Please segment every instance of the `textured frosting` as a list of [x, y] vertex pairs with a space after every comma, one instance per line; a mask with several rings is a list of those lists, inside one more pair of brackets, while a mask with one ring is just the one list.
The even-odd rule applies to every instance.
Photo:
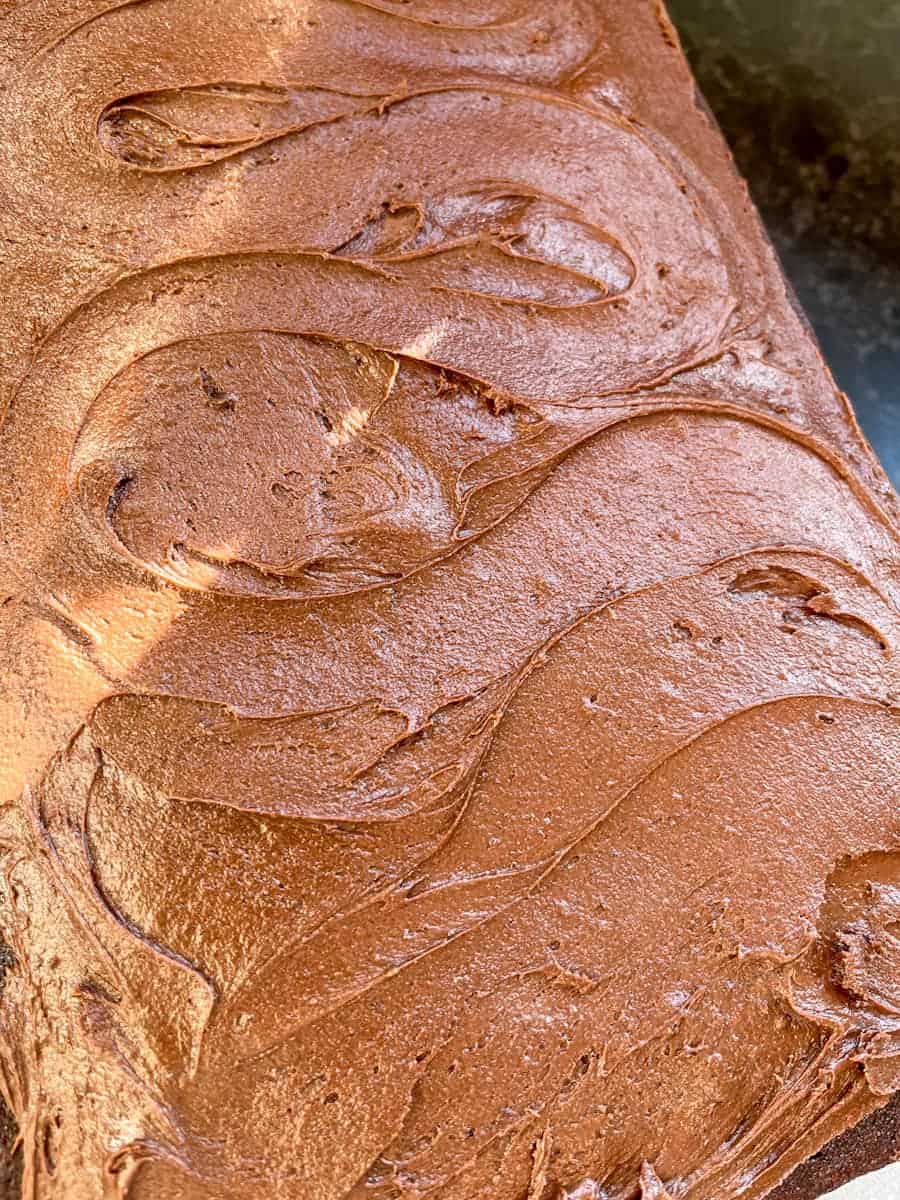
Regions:
[[755, 1200], [900, 1088], [900, 577], [895, 500], [795, 311], [748, 200], [702, 110], [664, 11], [649, 0], [123, 0], [31, 1], [0, 15], [0, 281], [6, 301], [0, 313], [0, 835], [5, 850], [0, 931], [15, 953], [0, 1008], [3, 1089], [20, 1123], [28, 1198], [155, 1200]]

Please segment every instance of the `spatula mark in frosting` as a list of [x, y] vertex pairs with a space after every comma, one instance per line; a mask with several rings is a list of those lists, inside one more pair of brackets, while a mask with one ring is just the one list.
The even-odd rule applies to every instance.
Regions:
[[[831, 587], [819, 578], [817, 595], [844, 592], [846, 605], [864, 613], [872, 603], [890, 621], [889, 610], [845, 565], [826, 565], [812, 555], [767, 552], [747, 556], [743, 562], [726, 562], [702, 575], [619, 599], [583, 620], [531, 659], [513, 689], [479, 698], [470, 717], [462, 703], [450, 724], [441, 723], [436, 750], [477, 766], [484, 780], [509, 774], [493, 765], [495, 740], [504, 736], [506, 721], [517, 729], [537, 719], [543, 696], [557, 693], [556, 674], [562, 679], [576, 661], [584, 675], [622, 650], [617, 640], [626, 635], [640, 642], [642, 631], [634, 622], [661, 600], [677, 612], [681, 606], [693, 611], [697, 627], [711, 640], [717, 627], [730, 629], [730, 637], [754, 652], [743, 677], [735, 674], [734, 660], [726, 653], [695, 672], [696, 698], [684, 697], [684, 715], [673, 707], [672, 726], [681, 730], [685, 740], [670, 747], [673, 755], [713, 730], [695, 712], [699, 703], [721, 710], [730, 689], [747, 688], [745, 695], [788, 694], [801, 682], [821, 686], [823, 701], [840, 695], [840, 680], [810, 669], [825, 643], [840, 641], [840, 637], [826, 628], [807, 645], [792, 638], [785, 646], [780, 617], [781, 597], [757, 588], [742, 604], [737, 627], [732, 618], [734, 601], [727, 582], [765, 573], [802, 578], [802, 568], [816, 566], [832, 579]], [[418, 960], [427, 948], [411, 941], [411, 927], [429, 928], [438, 948], [446, 944], [447, 928], [458, 938], [477, 913], [497, 915], [560, 870], [572, 848], [597, 828], [636, 786], [629, 773], [635, 771], [639, 783], [649, 754], [652, 770], [659, 770], [660, 742], [641, 715], [642, 710], [621, 714], [622, 730], [607, 735], [619, 750], [619, 780], [608, 781], [608, 795], [591, 799], [592, 788], [565, 793], [567, 811], [555, 813], [552, 826], [558, 844], [553, 851], [545, 834], [539, 841], [515, 811], [491, 812], [504, 798], [484, 794], [472, 774], [473, 793], [451, 835], [412, 873], [417, 885], [377, 898], [383, 955], [394, 940], [391, 973]], [[273, 768], [252, 755], [250, 745], [261, 736], [278, 763], [277, 740], [293, 737], [291, 721], [222, 717], [212, 721], [201, 706], [170, 700], [172, 714], [165, 716], [166, 701], [123, 700], [101, 706], [94, 724], [95, 735], [108, 753], [163, 791], [171, 792], [176, 778], [191, 779], [193, 758], [207, 764], [203, 777], [209, 802], [229, 795], [228, 778], [236, 778], [232, 756], [237, 753], [247, 764], [238, 789], [242, 804], [254, 808], [257, 795], [270, 794], [275, 805], [269, 811], [284, 811], [272, 790]], [[310, 1012], [320, 1018], [327, 995], [335, 988], [332, 1003], [339, 1006], [356, 996], [367, 971], [356, 937], [357, 928], [365, 937], [370, 925], [353, 906], [345, 914], [337, 913], [309, 939], [256, 968], [249, 984], [251, 996], [237, 994], [229, 1004], [230, 1011], [257, 1011], [256, 991], [267, 996], [274, 1021], [284, 1018], [298, 1028], [304, 979], [317, 999]], [[346, 776], [346, 766], [328, 751], [307, 782], [293, 770], [289, 777], [312, 809], [322, 805], [311, 780], [319, 777], [318, 795]], [[128, 730], [136, 725], [168, 729], [178, 746], [166, 763], [152, 763], [142, 744], [129, 748]], [[322, 954], [316, 940], [323, 935], [340, 944], [357, 982], [323, 980], [318, 965]], [[573, 739], [585, 721], [585, 708], [576, 685], [555, 716]], [[682, 653], [666, 638], [654, 649], [660, 660], [645, 672], [649, 681], [666, 675], [665, 661]], [[869, 649], [870, 678], [861, 688], [879, 696], [885, 661], [874, 646]], [[412, 754], [396, 761], [405, 770], [418, 759], [418, 771], [433, 771], [434, 760], [426, 744], [406, 747]], [[357, 821], [364, 811], [346, 790], [343, 808], [332, 809], [332, 817]], [[528, 782], [520, 778], [512, 788], [517, 807], [529, 812]], [[375, 783], [377, 799], [386, 777], [359, 775], [360, 800]], [[322, 715], [333, 727], [322, 731], [340, 747], [343, 740], [334, 716]], [[290, 999], [273, 1005], [281, 980], [290, 980]], [[490, 739], [462, 751], [474, 727]], [[633, 764], [629, 762], [628, 740], [641, 741], [645, 741]], [[368, 976], [367, 988], [385, 978], [383, 965]], [[589, 712], [609, 704], [612, 696], [595, 696]], [[486, 723], [484, 703], [498, 704], [495, 718]], [[385, 819], [387, 810], [374, 807], [370, 818]], [[587, 824], [579, 828], [572, 812], [581, 811]], [[543, 786], [558, 794], [552, 777], [543, 779]], [[760, 674], [763, 663], [770, 663], [766, 684]], [[404, 934], [393, 928], [392, 906]], [[598, 762], [593, 772], [598, 775], [610, 766]], [[263, 1029], [257, 1021], [252, 1038], [262, 1037]], [[243, 1031], [239, 1038], [245, 1049], [251, 1040]], [[218, 749], [215, 742], [224, 734], [226, 739]], [[225, 1022], [228, 1009], [215, 1020]], [[397, 742], [391, 756], [403, 747]], [[330, 757], [333, 767], [323, 771]]]
[[[476, 388], [357, 345], [272, 333], [246, 333], [189, 339], [152, 352], [114, 379], [96, 400], [76, 442], [74, 490], [87, 506], [104, 505], [108, 523], [123, 546], [158, 574], [188, 586], [207, 586], [212, 567], [221, 589], [239, 594], [318, 595], [355, 590], [397, 579], [459, 547], [464, 520], [469, 540], [477, 534], [474, 506], [486, 507], [488, 489], [505, 510], [529, 491], [529, 481], [505, 477], [508, 453], [517, 443], [545, 444], [545, 456], [559, 454], [561, 441], [532, 408], [519, 404], [498, 407]], [[227, 404], [208, 402], [211, 387], [229, 399]]]
[[38, 58], [55, 50], [64, 42], [96, 22], [101, 21], [105, 18], [122, 10], [156, 2], [161, 0], [120, 0], [112, 4], [107, 4], [86, 15], [81, 19], [69, 25], [40, 46], [34, 57]]
[[[131, 1007], [130, 1022], [141, 1012], [140, 1023], [149, 1018], [153, 1031], [148, 1048], [153, 1061], [131, 1061], [130, 1073], [152, 1093], [164, 1094], [166, 1078], [196, 1070], [199, 1041], [194, 1039], [195, 1030], [202, 1029], [212, 1010], [216, 995], [215, 987], [190, 960], [162, 944], [123, 915], [105, 893], [98, 875], [89, 833], [89, 810], [94, 792], [103, 772], [103, 759], [83, 730], [49, 771], [35, 799], [35, 825], [54, 865], [60, 891], [82, 926], [95, 953], [99, 951], [99, 972], [112, 979], [115, 996], [111, 1004], [103, 989], [89, 988], [85, 994], [104, 1017], [97, 1027], [127, 1063], [136, 1053], [125, 1014]], [[159, 977], [161, 971], [180, 1000], [170, 1011], [163, 1011], [146, 983]]]
[[[514, 684], [502, 677], [474, 697], [446, 705], [418, 727], [402, 712], [385, 708], [376, 702], [325, 712], [266, 717], [241, 716], [218, 704], [177, 697], [115, 697], [103, 703], [95, 714], [91, 728], [99, 746], [120, 766], [136, 774], [169, 798], [223, 804], [236, 808], [309, 821], [353, 823], [386, 822], [447, 807], [467, 782], [489, 743], [492, 729]], [[161, 758], [134, 745], [131, 734], [135, 721], [169, 729], [173, 742], [170, 755]], [[211, 758], [211, 771], [197, 774], [197, 765], [205, 751]]]
[[[572, 306], [502, 304], [456, 283], [448, 287], [437, 277], [426, 293], [415, 283], [389, 277], [375, 255], [368, 263], [299, 255], [247, 255], [187, 262], [123, 280], [77, 311], [48, 341], [5, 416], [4, 439], [15, 443], [20, 422], [38, 420], [48, 406], [28, 404], [31, 391], [59, 386], [68, 370], [73, 388], [64, 406], [80, 425], [105, 387], [131, 364], [174, 340], [260, 327], [282, 332], [315, 333], [423, 358], [433, 366], [448, 368], [504, 397], [567, 403], [593, 393], [593, 403], [619, 388], [635, 388], [684, 369], [703, 349], [709, 337], [719, 337], [732, 307], [725, 286], [727, 273], [721, 261], [711, 270], [716, 282], [709, 291], [690, 280], [692, 258], [709, 239], [700, 231], [693, 247], [685, 230], [666, 248], [646, 229], [655, 262], [662, 255], [670, 265], [664, 280], [636, 264], [633, 282], [624, 295]], [[585, 255], [620, 244], [608, 236], [561, 249], [555, 242], [562, 229], [571, 234], [572, 222], [553, 201], [550, 212], [518, 232], [530, 242], [546, 243], [549, 260], [583, 263]], [[483, 204], [445, 196], [435, 212], [443, 222], [463, 229], [484, 218]], [[657, 331], [652, 309], [669, 310], [669, 288], [678, 289], [680, 284], [707, 310], [697, 326], [700, 310], [686, 294], [679, 305], [681, 320], [665, 320]], [[634, 136], [592, 114], [583, 114], [602, 140], [631, 143]], [[443, 256], [427, 255], [387, 266], [402, 270], [415, 265], [420, 283], [428, 281], [431, 262]], [[488, 365], [481, 344], [486, 318], [496, 333], [507, 327]], [[45, 505], [53, 495], [33, 474], [25, 490]], [[675, 185], [662, 164], [651, 154], [652, 173], [669, 188]], [[127, 328], [109, 328], [123, 302], [132, 312]], [[10, 509], [20, 508], [23, 489], [10, 482]], [[342, 285], [356, 298], [352, 307], [335, 302]], [[544, 364], [543, 381], [537, 382], [530, 364], [536, 355]], [[285, 311], [284, 286], [293, 287], [297, 303]], [[392, 330], [381, 319], [387, 308], [396, 311]], [[212, 548], [201, 557], [213, 564], [223, 556]], [[210, 308], [209, 275], [216, 277], [215, 300]], [[467, 92], [451, 99], [465, 108], [471, 98]], [[601, 330], [606, 347], [598, 357], [596, 337]], [[651, 215], [646, 213], [632, 231], [631, 241]], [[520, 105], [521, 97], [505, 97], [499, 104]], [[608, 167], [605, 182], [614, 186], [616, 170]], [[75, 358], [58, 357], [65, 343]], [[37, 468], [52, 472], [55, 459]], [[75, 415], [75, 395], [83, 415]], [[632, 174], [634, 156], [624, 172]], [[188, 547], [189, 537], [174, 543]], [[708, 255], [703, 273], [710, 276]], [[505, 263], [517, 261], [503, 252]], [[549, 202], [538, 201], [537, 213]]]
[[171, 91], [164, 91], [132, 96], [108, 106], [99, 119], [97, 130], [98, 142], [109, 154], [144, 171], [178, 171], [203, 166], [355, 112], [378, 108], [388, 97], [350, 95], [321, 87], [295, 88], [223, 82]]
[[[695, 745], [676, 760], [675, 767], [657, 772], [646, 784], [640, 795], [610, 823], [616, 827], [630, 823], [637, 808], [652, 818], [674, 788], [679, 793], [680, 831], [673, 831], [666, 821], [651, 823], [650, 849], [666, 862], [679, 861], [692, 853], [688, 843], [676, 848], [683, 831], [711, 819], [728, 824], [735, 810], [722, 796], [722, 779], [713, 777], [732, 750], [734, 737], [769, 740], [774, 729], [779, 730], [780, 764], [785, 771], [793, 772], [798, 764], [796, 740], [801, 740], [805, 749], [821, 737], [809, 704], [792, 701], [743, 714], [736, 723]], [[539, 948], [534, 946], [533, 926], [524, 911], [504, 922], [502, 929], [493, 927], [474, 944], [470, 939], [448, 944], [439, 962], [433, 958], [419, 960], [415, 978], [393, 976], [385, 979], [378, 1009], [382, 1014], [389, 1003], [391, 1015], [391, 1036], [412, 1047], [444, 1044], [468, 1006], [454, 1006], [417, 1014], [416, 1033], [408, 1025], [409, 1014], [404, 1013], [398, 999], [413, 986], [426, 986], [426, 980], [443, 979], [446, 987], [478, 989], [480, 975], [503, 965], [503, 954], [513, 955], [520, 964], [537, 959]], [[763, 1107], [761, 1120], [748, 1124], [722, 1153], [712, 1158], [699, 1178], [704, 1179], [699, 1195], [712, 1196], [748, 1180], [743, 1154], [750, 1155], [760, 1174], [777, 1160], [779, 1135], [764, 1099], [772, 1080], [753, 1083]], [[624, 905], [633, 909], [634, 888], [629, 886], [625, 893], [604, 890], [604, 911], [616, 917], [615, 923], [580, 910], [559, 925], [560, 944], [555, 953], [573, 974], [579, 970], [588, 928], [593, 938], [606, 939], [613, 924], [621, 930], [622, 923], [640, 939], [641, 935]], [[333, 1041], [340, 1029], [352, 1029], [355, 1070], [366, 1071], [388, 1031], [384, 1029], [372, 1040], [362, 1024], [364, 995], [348, 1005], [335, 1024], [328, 1018], [313, 1023], [302, 1053], [311, 1053], [323, 1037], [328, 1041], [333, 1056], [339, 1053]], [[750, 910], [742, 909], [742, 913], [732, 912], [720, 927], [720, 936], [731, 939], [759, 938], [785, 961], [796, 952], [793, 938], [808, 935], [793, 917], [777, 930], [762, 928]], [[610, 846], [617, 845], [627, 856], [626, 865], [619, 861], [615, 872], [624, 872], [635, 885], [640, 881], [653, 892], [660, 882], [639, 868], [646, 859], [647, 843], [640, 853], [628, 840], [612, 839], [616, 829], [603, 827], [589, 855], [583, 855], [573, 870], [580, 879], [599, 855], [601, 862], [609, 863]], [[621, 1003], [633, 992], [644, 952], [642, 948], [637, 961], [629, 961], [598, 991], [582, 993], [578, 999], [578, 1016], [588, 1027], [610, 1004]], [[823, 1069], [838, 1071], [845, 1055], [857, 1044], [846, 1036], [811, 1062], [809, 1070], [797, 1076], [797, 1087], [787, 1093], [781, 1110], [784, 1119], [812, 1104], [814, 1113], [824, 1112], [821, 1099], [817, 1110], [808, 1090]], [[858, 710], [846, 702], [839, 703], [839, 719], [857, 747], [865, 726], [890, 744], [891, 717], [879, 709]], [[613, 1062], [631, 1046], [633, 1051], [661, 1032], [657, 1027], [648, 1027], [646, 1014], [636, 1011], [614, 1032], [615, 1046], [609, 1047]], [[241, 1075], [248, 1090], [268, 1087], [276, 1063], [282, 1073], [300, 1052], [296, 1045], [290, 1055], [280, 1054], [244, 1066]], [[553, 1113], [547, 1110], [546, 1076], [536, 1085], [524, 1077], [529, 1058], [508, 1060], [529, 1102], [547, 1119]], [[678, 916], [661, 910], [645, 950], [651, 956], [665, 952], [680, 926]], [[416, 1058], [393, 1069], [402, 1072], [411, 1087], [428, 1074], [434, 1055], [423, 1050]], [[547, 913], [571, 887], [571, 876], [550, 885], [547, 897], [536, 897], [529, 911]], [[476, 1140], [468, 1156], [477, 1170], [480, 1155], [491, 1147], [491, 1125], [471, 1123]], [[740, 860], [749, 887], [764, 880], [767, 869], [767, 857], [752, 855]], [[550, 1021], [562, 1002], [567, 1006], [574, 1002], [571, 989], [547, 990], [545, 1020]], [[826, 862], [830, 853], [828, 829], [815, 825], [817, 851]], [[543, 1045], [547, 1066], [555, 1072], [559, 1065], [559, 1049], [550, 1038]], [[688, 962], [680, 986], [693, 993], [700, 984]], [[744, 835], [734, 826], [733, 835], [747, 852], [758, 816]], [[331, 1076], [337, 1104], [349, 1102], [341, 1090], [342, 1071]], [[337, 1137], [342, 1118], [339, 1109], [324, 1133], [321, 1137]], [[761, 784], [763, 777], [757, 770], [741, 779], [751, 790]], [[344, 1194], [348, 1184], [324, 1182], [327, 1171], [321, 1170], [324, 1185], [334, 1194]], [[464, 1128], [465, 1114], [476, 1115], [469, 1104], [465, 1113], [455, 1108], [452, 1121]], [[807, 796], [807, 812], [813, 813], [820, 798], [815, 790]], [[804, 884], [792, 875], [785, 883], [789, 890]], [[395, 1084], [380, 1094], [393, 1102]], [[428, 1094], [413, 1089], [413, 1105]], [[451, 1176], [440, 1173], [440, 1186], [448, 1186]], [[697, 871], [687, 881], [702, 884], [702, 876]], [[521, 1160], [512, 1159], [508, 1170], [516, 1171]], [[694, 793], [684, 785], [689, 777], [694, 778]], [[448, 1173], [453, 1164], [449, 1155], [443, 1162]], [[308, 1159], [304, 1158], [303, 1170], [314, 1169]], [[780, 937], [788, 939], [783, 948], [777, 944]], [[454, 1091], [457, 1101], [466, 1092]], [[794, 736], [790, 741], [786, 719]], [[379, 1184], [377, 1171], [371, 1184]], [[210, 1069], [222, 1071], [218, 1063]], [[820, 743], [820, 753], [828, 753]], [[812, 778], [804, 773], [804, 783]]]
[[[126, 375], [95, 409], [76, 446], [72, 494], [90, 521], [112, 535], [120, 549], [162, 578], [196, 590], [290, 597], [350, 594], [398, 582], [452, 556], [500, 526], [538, 490], [562, 460], [619, 427], [642, 423], [656, 411], [653, 405], [587, 413], [573, 426], [540, 419], [529, 408], [513, 405], [498, 417], [472, 389], [448, 387], [411, 363], [393, 376], [387, 367], [370, 403], [346, 408], [355, 423], [348, 445], [334, 448], [344, 424], [326, 414], [340, 411], [336, 383], [330, 400], [303, 412], [293, 400], [276, 402], [277, 380], [262, 406], [247, 393], [232, 414], [182, 402], [194, 376], [170, 356], [149, 356], [145, 363], [151, 373], [165, 366], [174, 408], [141, 412], [143, 389]], [[798, 469], [807, 457], [816, 462], [815, 473], [845, 480], [840, 460], [783, 424], [728, 406], [715, 407], [667, 397], [660, 410], [671, 415], [743, 423], [782, 438]], [[229, 340], [231, 359], [246, 371], [258, 364], [260, 348], [270, 366], [279, 362], [278, 343], [314, 362], [309, 342], [272, 337]], [[801, 605], [784, 606], [797, 619], [845, 619], [886, 647], [885, 634], [835, 610], [812, 590]], [[407, 438], [407, 417], [428, 412], [437, 441]], [[359, 352], [325, 345], [325, 361], [335, 368], [346, 359], [358, 370]], [[285, 439], [292, 408], [302, 414], [304, 436]], [[867, 492], [858, 492], [857, 501], [878, 523], [886, 520]], [[209, 338], [201, 343], [206, 362], [226, 351]], [[193, 447], [200, 437], [207, 451], [203, 469], [197, 470]], [[762, 576], [733, 583], [734, 592], [769, 582]], [[131, 448], [125, 461], [113, 450], [119, 437]], [[308, 463], [318, 443], [325, 455], [315, 470]], [[145, 420], [149, 419], [139, 457], [133, 447]], [[385, 379], [390, 389], [383, 414], [377, 412]], [[506, 473], [518, 452], [522, 460], [519, 473]], [[266, 374], [251, 371], [254, 394]], [[246, 480], [221, 491], [219, 479], [240, 480]], [[267, 530], [267, 541], [252, 545], [259, 529]], [[223, 369], [218, 377], [233, 381], [236, 369]], [[250, 420], [250, 435], [241, 432], [241, 419]], [[103, 446], [104, 459], [93, 458], [94, 446]], [[479, 457], [470, 458], [473, 432]], [[128, 419], [129, 410], [140, 415], [134, 426]], [[106, 424], [113, 413], [118, 430]]]
[[[548, 12], [523, 0], [494, 0], [489, 4], [480, 3], [476, 14], [468, 4], [410, 5], [404, 0], [315, 0], [296, 13], [275, 13], [264, 18], [275, 25], [299, 25], [297, 55], [301, 64], [316, 58], [323, 48], [342, 56], [368, 51], [369, 59], [400, 70], [399, 83], [404, 64], [421, 76], [458, 78], [461, 72], [489, 78], [517, 74], [523, 83], [554, 84], [577, 74], [590, 59], [600, 40], [597, 15], [589, 0], [564, 0]], [[33, 56], [34, 61], [57, 50], [79, 34], [127, 10], [142, 6], [171, 4], [173, 0], [121, 0], [85, 15], [41, 44]], [[374, 44], [360, 46], [359, 28], [371, 30]], [[315, 46], [315, 35], [325, 27], [324, 47]], [[342, 63], [333, 62], [332, 72], [340, 71]], [[396, 38], [398, 24], [407, 37]]]
[[[823, 401], [827, 382], [788, 329], [780, 282], [706, 150], [642, 127], [641, 88], [626, 96], [602, 62], [618, 9], [590, 2], [323, 0], [302, 7], [159, 0], [89, 12], [48, 45], [60, 79], [85, 73], [86, 49], [104, 82], [47, 133], [46, 188], [75, 232], [96, 179], [118, 271], [46, 269], [74, 280], [69, 313], [43, 341], [4, 415], [0, 433], [3, 550], [29, 613], [66, 615], [39, 628], [68, 654], [66, 680], [89, 655], [106, 667], [76, 732], [40, 778], [41, 841], [54, 862], [23, 867], [36, 917], [16, 945], [41, 937], [35, 969], [53, 961], [44, 995], [75, 973], [78, 1015], [43, 1041], [45, 1057], [67, 1037], [100, 1063], [109, 1097], [73, 1065], [74, 1086], [59, 1103], [82, 1118], [75, 1152], [53, 1134], [49, 1174], [69, 1182], [82, 1147], [110, 1195], [394, 1200], [411, 1190], [443, 1199], [691, 1193], [699, 1200], [763, 1192], [842, 1110], [857, 1118], [898, 1084], [893, 834], [898, 679], [896, 531], [846, 458], [851, 437]], [[46, 1057], [22, 1064], [22, 1078], [50, 1079]], [[132, 61], [156, 45], [166, 51], [145, 71]], [[153, 646], [141, 626], [165, 615]]]
[[[427, 92], [390, 104], [384, 118], [346, 117], [339, 122], [347, 156], [372, 156], [362, 142], [373, 134], [372, 120], [380, 121], [396, 155], [410, 153], [418, 130], [421, 177], [404, 186], [406, 204], [420, 207], [434, 228], [425, 230], [432, 251], [439, 229], [478, 225], [491, 220], [490, 206], [527, 199], [524, 228], [511, 227], [512, 250], [519, 243], [539, 260], [601, 279], [612, 292], [624, 291], [643, 320], [655, 328], [658, 349], [651, 354], [645, 333], [640, 346], [659, 367], [640, 382], [648, 383], [687, 364], [717, 339], [739, 299], [729, 293], [729, 247], [718, 244], [714, 229], [668, 163], [636, 131], [612, 115], [586, 110], [545, 96], [458, 88]], [[442, 171], [436, 148], [422, 138], [424, 129], [450, 137], [466, 137], [479, 112], [514, 138], [499, 180], [485, 182], [501, 164], [475, 155]], [[383, 159], [367, 188], [369, 213], [340, 245], [360, 232], [390, 197], [396, 173], [385, 170]], [[623, 297], [610, 300], [601, 341], [634, 325]], [[603, 304], [555, 321], [560, 328], [592, 319], [596, 337]], [[548, 147], [557, 142], [557, 155], [580, 154], [578, 175], [562, 173]], [[603, 355], [589, 361], [582, 391], [591, 392], [590, 375], [603, 374]], [[659, 225], [656, 206], [643, 193], [672, 208], [672, 225]], [[305, 142], [309, 129], [297, 144], [302, 156], [320, 157], [320, 146]], [[622, 362], [638, 363], [619, 335], [615, 353]], [[498, 366], [497, 386], [514, 392], [518, 384]], [[638, 197], [624, 210], [616, 197], [638, 187]], [[439, 323], [426, 307], [420, 315], [426, 330]], [[617, 379], [611, 390], [620, 390], [640, 381]], [[518, 339], [527, 334], [528, 326], [519, 322]], [[568, 348], [584, 360], [586, 348]], [[473, 299], [471, 317], [476, 319], [480, 311]], [[357, 338], [376, 346], [378, 337]], [[333, 251], [334, 241], [320, 248]]]
[[385, 264], [393, 276], [415, 282], [419, 279], [435, 285], [527, 304], [537, 303], [563, 308], [589, 303], [626, 291], [634, 283], [635, 267], [628, 254], [603, 231], [582, 220], [575, 209], [537, 195], [517, 194], [496, 183], [488, 189], [441, 197], [422, 207], [399, 200], [384, 201], [379, 212], [358, 234], [333, 251], [338, 256]]
[[728, 590], [735, 595], [747, 595], [762, 592], [785, 601], [787, 606], [782, 615], [785, 628], [795, 630], [803, 620], [816, 619], [834, 620], [858, 630], [871, 639], [886, 653], [890, 652], [891, 646], [888, 636], [870, 622], [851, 612], [844, 611], [837, 600], [827, 592], [823, 592], [818, 582], [798, 572], [770, 566], [759, 570], [750, 571], [735, 577]]

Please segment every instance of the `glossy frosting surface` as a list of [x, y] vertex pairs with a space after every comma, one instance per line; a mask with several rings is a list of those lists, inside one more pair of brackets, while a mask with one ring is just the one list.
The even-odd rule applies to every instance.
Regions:
[[665, 12], [650, 0], [123, 0], [0, 6], [0, 681], [0, 835], [4, 849], [0, 932], [15, 952], [0, 1008], [3, 1088], [21, 1124], [28, 1198], [164, 1200], [754, 1200], [900, 1089], [900, 563], [894, 498], [794, 308], [746, 195], [701, 107]]

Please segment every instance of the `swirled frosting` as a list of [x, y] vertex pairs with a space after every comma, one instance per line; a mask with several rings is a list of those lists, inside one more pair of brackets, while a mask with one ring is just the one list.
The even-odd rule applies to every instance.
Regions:
[[27, 1197], [153, 1200], [760, 1200], [803, 1161], [900, 1090], [900, 613], [896, 502], [794, 308], [743, 187], [702, 108], [662, 7], [651, 0], [483, 0], [32, 0], [0, 15], [0, 284], [0, 674], [1, 930], [14, 955], [0, 1007], [0, 1084], [21, 1126]]

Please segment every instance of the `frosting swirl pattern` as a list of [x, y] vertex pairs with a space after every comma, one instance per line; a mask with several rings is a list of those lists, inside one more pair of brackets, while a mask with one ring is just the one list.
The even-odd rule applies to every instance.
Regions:
[[896, 503], [799, 320], [715, 133], [694, 103], [689, 76], [660, 5], [458, 0], [78, 0], [65, 20], [43, 1], [4, 18], [1, 107], [13, 132], [1, 152], [7, 275], [20, 302], [1, 318], [5, 394], [0, 436], [0, 775], [5, 879], [2, 929], [15, 954], [0, 1013], [4, 1090], [23, 1129], [26, 1196], [196, 1200], [282, 1196], [323, 1200], [618, 1200], [765, 1196], [794, 1167], [899, 1089], [898, 592]]

